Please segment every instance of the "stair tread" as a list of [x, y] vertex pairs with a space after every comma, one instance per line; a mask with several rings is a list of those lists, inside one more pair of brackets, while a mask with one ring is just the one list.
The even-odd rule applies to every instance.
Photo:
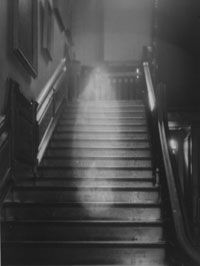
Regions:
[[163, 226], [163, 222], [162, 220], [152, 221], [141, 221], [119, 220], [64, 220], [66, 219], [58, 220], [49, 220], [51, 219], [45, 220], [17, 220], [7, 219], [6, 221], [2, 221], [2, 223], [19, 224], [34, 224], [32, 225], [41, 224], [60, 224], [79, 225], [85, 225], [83, 224], [91, 225], [95, 225], [93, 224], [100, 225], [117, 225], [122, 226], [124, 225], [140, 227], [150, 227]]
[[81, 190], [106, 190], [110, 191], [114, 190], [118, 191], [122, 190], [123, 191], [159, 191], [159, 187], [147, 187], [123, 186], [125, 187], [117, 186], [99, 186], [95, 187], [87, 186], [80, 186], [76, 187], [72, 186], [55, 186], [57, 187], [51, 186], [29, 186], [21, 186], [19, 185], [14, 187], [14, 190], [40, 190], [47, 191], [51, 190], [54, 191], [59, 191], [76, 190], [74, 191]]
[[117, 247], [140, 247], [147, 248], [152, 247], [150, 248], [159, 247], [165, 247], [166, 243], [167, 242], [161, 241], [144, 242], [138, 241], [107, 241], [109, 240], [103, 241], [90, 241], [92, 240], [86, 241], [64, 241], [58, 240], [60, 241], [10, 241], [2, 242], [2, 245], [6, 245], [7, 246], [11, 244], [12, 245], [17, 245], [18, 247], [21, 245], [47, 245], [55, 245], [60, 246], [58, 245], [75, 246], [83, 246], [92, 247], [94, 246], [101, 247], [101, 246], [114, 248]]
[[44, 157], [44, 160], [61, 160], [66, 161], [85, 160], [91, 160], [95, 161], [96, 160], [100, 160], [98, 161], [109, 159], [107, 160], [120, 161], [126, 161], [131, 160], [144, 161], [148, 160], [150, 161], [152, 160], [150, 156], [146, 156], [141, 157], [137, 156], [138, 157], [128, 156], [123, 156], [125, 157], [119, 156], [90, 156], [92, 157], [86, 156], [67, 156], [60, 156], [52, 155], [48, 155]]
[[[124, 111], [116, 110], [107, 110], [101, 111], [101, 110], [87, 111], [82, 112], [82, 114], [83, 116], [92, 118], [92, 119], [96, 117], [100, 118], [104, 118], [104, 117], [109, 119], [116, 118], [120, 119], [133, 118], [133, 119], [136, 118], [143, 119], [147, 116], [145, 116], [145, 111], [141, 109], [142, 110], [137, 109], [135, 110], [122, 110]], [[65, 111], [62, 116], [63, 119], [72, 119], [78, 117], [80, 117], [80, 113], [77, 111]]]
[[20, 186], [56, 186], [60, 187], [61, 185], [64, 186], [79, 188], [80, 186], [95, 187], [109, 186], [116, 187], [120, 186], [121, 187], [133, 186], [136, 187], [148, 187], [152, 188], [156, 187], [153, 182], [153, 178], [152, 177], [144, 178], [118, 178], [120, 177], [113, 178], [109, 178], [103, 177], [105, 178], [97, 177], [76, 177], [72, 178], [62, 177], [45, 177], [37, 179], [33, 178], [18, 178], [18, 181], [17, 185]]
[[[152, 167], [147, 167], [149, 166], [145, 167], [146, 166], [142, 167], [143, 166], [139, 167], [132, 167], [128, 166], [126, 167], [110, 166], [95, 166], [95, 170], [101, 169], [110, 170], [108, 169], [113, 170], [127, 170], [125, 171], [131, 170], [129, 171], [134, 170], [138, 171], [142, 170], [140, 171], [147, 170], [152, 170]], [[41, 166], [40, 169], [61, 169], [59, 170], [66, 169], [75, 169], [75, 167], [78, 171], [78, 169], [82, 169], [85, 170], [89, 169], [93, 170], [90, 167], [86, 166], [75, 166], [77, 167], [71, 166], [59, 166], [50, 165], [46, 166]]]
[[98, 146], [96, 148], [95, 146], [91, 147], [82, 147], [84, 146], [78, 147], [66, 147], [62, 146], [54, 147], [56, 146], [51, 146], [47, 148], [49, 149], [47, 150], [81, 150], [81, 151], [85, 149], [92, 150], [92, 151], [94, 150], [107, 151], [105, 150], [112, 151], [119, 151], [117, 150], [122, 151], [151, 151], [150, 145], [149, 147], [110, 147], [106, 148]]
[[59, 126], [83, 126], [87, 127], [96, 126], [103, 126], [101, 127], [108, 126], [112, 127], [116, 126], [121, 127], [127, 126], [125, 127], [132, 126], [147, 126], [146, 122], [141, 121], [139, 122], [140, 121], [129, 123], [131, 122], [114, 122], [116, 123], [106, 122], [102, 123], [98, 122], [89, 123], [84, 121], [81, 123], [76, 123], [76, 121], [72, 122], [66, 121], [60, 121], [58, 125]]
[[[111, 120], [131, 120], [136, 119], [140, 120], [145, 120], [145, 115], [140, 115], [142, 114], [137, 115], [136, 111], [133, 116], [110, 116], [108, 115], [109, 113], [106, 114], [106, 117], [103, 112], [101, 113], [96, 113], [96, 117], [95, 115], [95, 111], [94, 113], [90, 113], [84, 112], [80, 114], [78, 113], [73, 116], [69, 114], [73, 114], [71, 113], [63, 114], [62, 119], [63, 120], [75, 120], [79, 119], [88, 120], [93, 120], [93, 119], [98, 121], [99, 120], [106, 120], [104, 121]], [[116, 112], [115, 113], [116, 115]]]
[[149, 133], [145, 130], [138, 130], [140, 129], [133, 131], [132, 129], [128, 131], [123, 131], [119, 130], [114, 132], [114, 131], [105, 130], [101, 132], [102, 131], [96, 130], [86, 131], [79, 129], [74, 128], [73, 130], [69, 129], [70, 130], [64, 129], [60, 129], [55, 132], [55, 134], [59, 135], [66, 134], [76, 134], [74, 135], [81, 134], [112, 134], [118, 135], [129, 134], [147, 134]]
[[124, 208], [122, 207], [137, 208], [149, 208], [153, 207], [160, 208], [162, 204], [158, 203], [154, 203], [148, 202], [144, 203], [140, 203], [120, 202], [46, 202], [19, 202], [9, 201], [5, 201], [4, 204], [5, 208], [7, 206], [31, 206], [57, 206], [55, 207], [69, 206], [80, 207], [85, 208], [82, 206], [95, 206], [93, 207], [101, 206], [110, 207], [108, 206], [115, 207], [119, 207]]
[[[153, 180], [153, 178], [152, 176], [139, 178], [131, 177], [108, 177], [94, 176], [96, 177], [88, 176], [78, 177], [74, 176], [69, 178], [70, 177], [61, 177], [55, 176], [53, 177], [41, 177], [37, 179], [38, 178], [23, 178], [19, 179], [19, 181], [23, 181], [40, 182], [40, 181], [42, 182], [47, 180], [52, 181], [81, 181], [86, 179], [87, 180], [103, 180], [120, 181], [141, 181], [148, 181], [148, 182]], [[40, 169], [41, 171], [43, 167], [41, 165]]]
[[139, 137], [129, 138], [131, 137], [123, 138], [118, 136], [114, 137], [98, 138], [94, 136], [95, 137], [87, 137], [89, 138], [81, 137], [83, 138], [75, 136], [63, 137], [54, 136], [52, 139], [52, 141], [69, 141], [73, 140], [90, 141], [115, 141], [126, 142], [124, 141], [131, 142], [142, 142], [144, 141], [149, 142], [148, 137]]

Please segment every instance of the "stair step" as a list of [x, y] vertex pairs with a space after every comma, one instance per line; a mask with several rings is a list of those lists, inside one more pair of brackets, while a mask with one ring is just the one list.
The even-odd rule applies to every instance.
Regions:
[[151, 153], [150, 149], [104, 149], [100, 148], [96, 149], [91, 148], [85, 149], [77, 148], [73, 149], [60, 147], [61, 148], [51, 148], [49, 147], [46, 153], [47, 156], [53, 156], [60, 157], [65, 156], [65, 158], [67, 158], [71, 157], [71, 158], [75, 157], [86, 158], [84, 157], [103, 158], [126, 158], [128, 159], [136, 157], [139, 158], [151, 158]]
[[83, 101], [79, 100], [81, 101], [70, 102], [72, 103], [67, 103], [66, 108], [70, 108], [70, 110], [74, 108], [84, 109], [99, 108], [101, 109], [106, 108], [112, 109], [113, 107], [115, 108], [117, 107], [118, 109], [129, 108], [144, 108], [144, 104], [142, 100], [127, 100], [129, 101], [124, 100], [120, 100], [114, 101], [110, 100], [106, 101], [99, 100], [95, 101]]
[[14, 188], [12, 197], [13, 197], [15, 201], [26, 202], [73, 202], [76, 200], [86, 202], [115, 202], [146, 203], [159, 203], [160, 199], [159, 194], [159, 188], [139, 187], [138, 188], [134, 187], [111, 187], [107, 186], [101, 187], [87, 187], [81, 186], [77, 188], [73, 187], [51, 187], [37, 186], [32, 187], [28, 186], [18, 186]]
[[149, 180], [152, 180], [152, 170], [150, 169], [145, 168], [137, 170], [138, 169], [131, 170], [130, 168], [129, 170], [119, 169], [117, 171], [113, 171], [113, 169], [105, 168], [107, 169], [99, 168], [100, 169], [94, 168], [87, 169], [81, 168], [75, 169], [63, 168], [51, 166], [40, 166], [39, 171], [40, 176], [43, 177], [55, 177], [55, 176], [67, 178], [97, 178], [132, 178], [132, 180], [137, 179], [137, 180], [145, 178], [149, 178]]
[[150, 222], [148, 223], [124, 221], [71, 221], [59, 220], [55, 221], [47, 220], [35, 221], [7, 221], [2, 223], [2, 232], [4, 232], [4, 240], [9, 241], [67, 241], [95, 241], [93, 240], [102, 241], [106, 240], [111, 241], [132, 241], [149, 243], [154, 242], [158, 242], [162, 240], [163, 236], [162, 222]]
[[108, 112], [116, 112], [120, 113], [127, 112], [145, 112], [145, 109], [144, 104], [140, 105], [123, 105], [125, 106], [113, 105], [94, 104], [92, 105], [84, 105], [86, 106], [80, 105], [69, 105], [65, 107], [64, 111], [67, 112], [77, 112], [79, 113], [80, 111], [85, 112], [92, 112], [96, 113], [101, 112], [103, 113]]
[[[118, 265], [120, 264], [111, 264], [113, 265], [104, 264], [98, 265], [100, 264], [90, 264], [90, 266], [122, 266], [122, 264]], [[170, 265], [166, 263], [168, 262], [165, 262], [156, 264], [154, 263], [153, 265], [149, 264], [147, 265], [150, 266], [166, 266]], [[80, 265], [69, 264], [72, 266], [85, 266], [87, 265], [79, 264]], [[6, 265], [8, 266], [18, 266], [15, 264], [8, 264], [10, 265]], [[31, 263], [31, 266], [42, 266], [41, 264], [33, 265]], [[48, 264], [48, 266], [59, 266], [57, 265], [56, 265]], [[20, 266], [26, 266], [28, 265], [20, 264]], [[124, 266], [131, 266], [133, 265], [129, 265], [125, 264]], [[58, 265], [61, 266], [66, 266], [66, 264], [64, 265]], [[146, 264], [142, 266], [147, 266]], [[7, 264], [3, 264], [5, 265]], [[46, 264], [45, 266], [47, 266]]]
[[117, 117], [99, 117], [101, 116], [93, 117], [86, 117], [84, 113], [83, 114], [76, 117], [63, 117], [61, 121], [61, 123], [73, 123], [81, 125], [84, 124], [105, 124], [109, 123], [113, 124], [117, 123], [123, 125], [123, 124], [136, 123], [146, 123], [145, 117], [140, 116], [136, 117], [121, 117], [123, 118]]
[[81, 125], [89, 127], [94, 126], [102, 126], [100, 127], [108, 126], [112, 127], [113, 126], [120, 127], [141, 126], [147, 126], [146, 121], [147, 120], [139, 120], [135, 121], [131, 119], [127, 121], [126, 120], [116, 121], [112, 121], [102, 120], [100, 121], [95, 119], [93, 120], [87, 121], [80, 119], [78, 121], [74, 120], [71, 121], [67, 120], [60, 120], [59, 125], [63, 126], [78, 126], [76, 125], [83, 126]]
[[148, 140], [149, 138], [149, 137], [148, 133], [139, 132], [133, 133], [122, 133], [110, 132], [112, 133], [106, 132], [107, 133], [103, 132], [98, 133], [94, 132], [91, 133], [87, 132], [70, 132], [72, 133], [66, 132], [60, 132], [56, 131], [54, 134], [53, 139], [69, 140], [69, 139], [76, 140], [100, 140], [124, 140]]
[[98, 241], [92, 242], [51, 242], [44, 243], [38, 242], [31, 242], [25, 241], [23, 242], [9, 242], [5, 244], [2, 244], [2, 262], [6, 261], [7, 265], [12, 263], [20, 265], [22, 264], [31, 265], [36, 264], [47, 265], [47, 263], [60, 265], [61, 264], [81, 264], [85, 265], [100, 264], [114, 264], [150, 266], [163, 265], [165, 258], [165, 242], [148, 243], [144, 243], [120, 242], [96, 242]]
[[75, 141], [70, 140], [66, 140], [56, 139], [55, 138], [51, 141], [50, 146], [50, 147], [54, 147], [71, 148], [97, 148], [95, 149], [101, 148], [110, 149], [117, 148], [121, 149], [124, 148], [124, 149], [128, 148], [132, 148], [132, 149], [136, 148], [149, 149], [150, 147], [149, 141], [145, 140], [134, 140], [132, 139], [123, 141], [119, 139], [113, 140], [87, 140], [73, 140]]
[[58, 131], [68, 131], [75, 132], [73, 131], [90, 132], [99, 132], [103, 131], [105, 132], [109, 131], [114, 132], [121, 132], [125, 131], [126, 132], [134, 132], [141, 131], [146, 132], [148, 131], [147, 126], [146, 124], [140, 125], [126, 125], [120, 126], [122, 125], [104, 124], [100, 125], [96, 124], [97, 125], [89, 124], [85, 124], [79, 125], [75, 123], [71, 123], [71, 125], [66, 125], [64, 122], [63, 125], [61, 121], [60, 121], [56, 129]]
[[137, 168], [147, 168], [151, 169], [152, 164], [151, 163], [151, 159], [145, 159], [141, 158], [135, 159], [125, 159], [117, 158], [113, 159], [101, 158], [96, 159], [94, 158], [85, 158], [81, 159], [81, 158], [66, 159], [62, 157], [61, 158], [55, 157], [45, 157], [42, 163], [45, 166], [65, 167], [74, 168], [103, 168], [120, 169], [128, 169], [126, 170]]
[[63, 119], [69, 119], [80, 118], [80, 116], [82, 116], [87, 119], [88, 118], [92, 118], [90, 119], [97, 118], [115, 119], [116, 118], [120, 120], [128, 118], [145, 118], [145, 111], [143, 110], [133, 110], [128, 111], [114, 110], [116, 111], [108, 110], [100, 110], [96, 109], [98, 110], [86, 110], [82, 112], [74, 111], [68, 110], [63, 113], [62, 118]]
[[34, 219], [60, 219], [81, 220], [85, 219], [94, 220], [101, 219], [108, 220], [119, 220], [142, 221], [157, 221], [161, 219], [161, 208], [160, 204], [152, 203], [133, 203], [93, 202], [81, 202], [61, 203], [63, 202], [55, 203], [36, 203], [28, 202], [24, 203], [16, 202], [5, 202], [3, 208], [4, 214], [6, 219], [10, 218], [21, 219]]
[[81, 186], [93, 187], [110, 186], [119, 186], [122, 188], [127, 186], [142, 187], [147, 187], [151, 188], [155, 187], [153, 184], [153, 179], [151, 178], [102, 178], [104, 177], [96, 178], [88, 177], [81, 178], [73, 177], [75, 178], [65, 177], [51, 177], [53, 178], [44, 177], [42, 178], [32, 178], [26, 179], [28, 178], [22, 178], [18, 181], [18, 185], [23, 186], [54, 186], [52, 187], [59, 186], [64, 186], [73, 187], [77, 188]]

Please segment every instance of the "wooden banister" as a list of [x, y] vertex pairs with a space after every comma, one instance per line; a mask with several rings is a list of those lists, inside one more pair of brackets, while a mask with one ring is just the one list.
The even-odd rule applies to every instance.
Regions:
[[0, 116], [0, 137], [5, 130], [5, 128], [6, 122], [5, 124], [6, 119], [5, 121], [5, 116]]
[[52, 89], [54, 85], [57, 81], [59, 77], [63, 73], [67, 70], [66, 64], [66, 60], [67, 59], [63, 58], [53, 74], [41, 92], [39, 96], [36, 101], [37, 101], [38, 105], [38, 111], [41, 108], [47, 96]]
[[146, 83], [147, 87], [149, 103], [151, 111], [153, 111], [156, 105], [156, 99], [154, 90], [152, 81], [150, 72], [148, 62], [144, 62], [143, 64], [145, 76]]
[[61, 110], [65, 99], [65, 95], [64, 86], [61, 86], [65, 75], [64, 75], [67, 69], [66, 63], [66, 59], [64, 57], [58, 66], [52, 76], [47, 83], [40, 94], [37, 100], [38, 104], [37, 113], [37, 121], [39, 129], [39, 142], [37, 158], [38, 164], [40, 164], [49, 142], [52, 135], [60, 114], [60, 110]]
[[[157, 110], [157, 115], [151, 118], [156, 120], [153, 125], [157, 124], [158, 134], [156, 134], [156, 128], [153, 129], [154, 136], [159, 136], [159, 140], [161, 151], [161, 155], [164, 166], [166, 182], [168, 189], [170, 204], [174, 227], [176, 235], [176, 240], [179, 246], [186, 256], [189, 262], [185, 262], [183, 257], [180, 265], [194, 266], [200, 265], [200, 255], [186, 233], [185, 217], [182, 209], [181, 200], [178, 192], [176, 180], [171, 161], [169, 150], [167, 137], [166, 130], [165, 116], [164, 112], [162, 108], [162, 103], [159, 103], [156, 98], [152, 80], [151, 77], [149, 66], [147, 62], [143, 63], [145, 79], [146, 80], [147, 94], [149, 103], [149, 107], [152, 113], [153, 109], [152, 106], [156, 106]], [[151, 101], [153, 103], [151, 106]]]
[[[19, 84], [12, 79], [8, 79], [9, 90], [9, 94], [7, 106], [8, 106], [6, 116], [0, 116], [0, 206], [7, 192], [12, 186], [17, 174], [16, 169], [19, 163], [30, 166], [32, 170], [32, 174], [36, 174], [36, 170], [38, 163], [40, 163], [47, 146], [57, 122], [65, 99], [64, 95], [65, 91], [61, 83], [64, 77], [64, 73], [67, 71], [66, 60], [64, 57], [38, 97], [37, 101], [28, 101], [21, 92]], [[48, 120], [49, 114], [50, 112], [50, 120]]]

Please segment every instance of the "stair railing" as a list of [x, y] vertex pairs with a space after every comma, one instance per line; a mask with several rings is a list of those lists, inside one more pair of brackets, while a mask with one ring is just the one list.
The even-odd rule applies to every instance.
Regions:
[[147, 102], [147, 116], [149, 124], [152, 141], [152, 149], [154, 157], [153, 166], [155, 178], [155, 183], [159, 172], [160, 180], [162, 186], [163, 192], [167, 193], [166, 204], [169, 204], [163, 212], [169, 211], [173, 221], [166, 220], [168, 224], [168, 232], [170, 235], [171, 250], [169, 256], [173, 253], [173, 257], [171, 258], [171, 264], [177, 266], [195, 266], [200, 265], [200, 254], [188, 234], [187, 225], [187, 220], [184, 214], [184, 205], [182, 204], [182, 200], [180, 196], [175, 174], [172, 164], [169, 148], [168, 135], [168, 126], [164, 104], [164, 93], [163, 86], [158, 86], [156, 92], [154, 88], [151, 76], [149, 63], [144, 61], [143, 66], [147, 90], [146, 94]]
[[39, 145], [38, 152], [37, 156], [38, 164], [40, 164], [51, 137], [56, 125], [62, 109], [65, 99], [66, 91], [66, 87], [63, 83], [65, 77], [65, 73], [67, 69], [66, 60], [67, 59], [63, 58], [53, 74], [40, 94], [37, 100], [38, 104], [37, 113], [37, 118], [39, 134], [39, 141], [38, 139]]
[[37, 101], [27, 99], [20, 91], [20, 85], [15, 81], [9, 78], [8, 81], [7, 110], [5, 116], [0, 116], [0, 203], [2, 203], [5, 195], [17, 178], [18, 173], [21, 177], [24, 174], [33, 176], [33, 174], [37, 175], [37, 166], [41, 161], [59, 117], [65, 100], [65, 87], [63, 83], [66, 70], [66, 59], [62, 59], [60, 63], [39, 96]]
[[12, 181], [11, 166], [11, 159], [10, 152], [9, 137], [8, 130], [5, 116], [0, 116], [0, 202], [1, 204], [3, 200], [5, 195], [9, 189], [11, 181]]

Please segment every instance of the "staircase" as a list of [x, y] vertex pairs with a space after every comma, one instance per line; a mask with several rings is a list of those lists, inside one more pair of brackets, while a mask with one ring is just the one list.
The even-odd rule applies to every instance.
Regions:
[[4, 203], [2, 227], [3, 249], [2, 253], [3, 265], [123, 265], [146, 266], [166, 266], [165, 257], [166, 244], [163, 237], [163, 226], [161, 214], [161, 203], [159, 186], [153, 184], [150, 146], [144, 108], [142, 101], [112, 101], [108, 102], [99, 101], [95, 102], [76, 102], [67, 105], [60, 120], [39, 170], [40, 178], [36, 179], [22, 179], [13, 190]]

